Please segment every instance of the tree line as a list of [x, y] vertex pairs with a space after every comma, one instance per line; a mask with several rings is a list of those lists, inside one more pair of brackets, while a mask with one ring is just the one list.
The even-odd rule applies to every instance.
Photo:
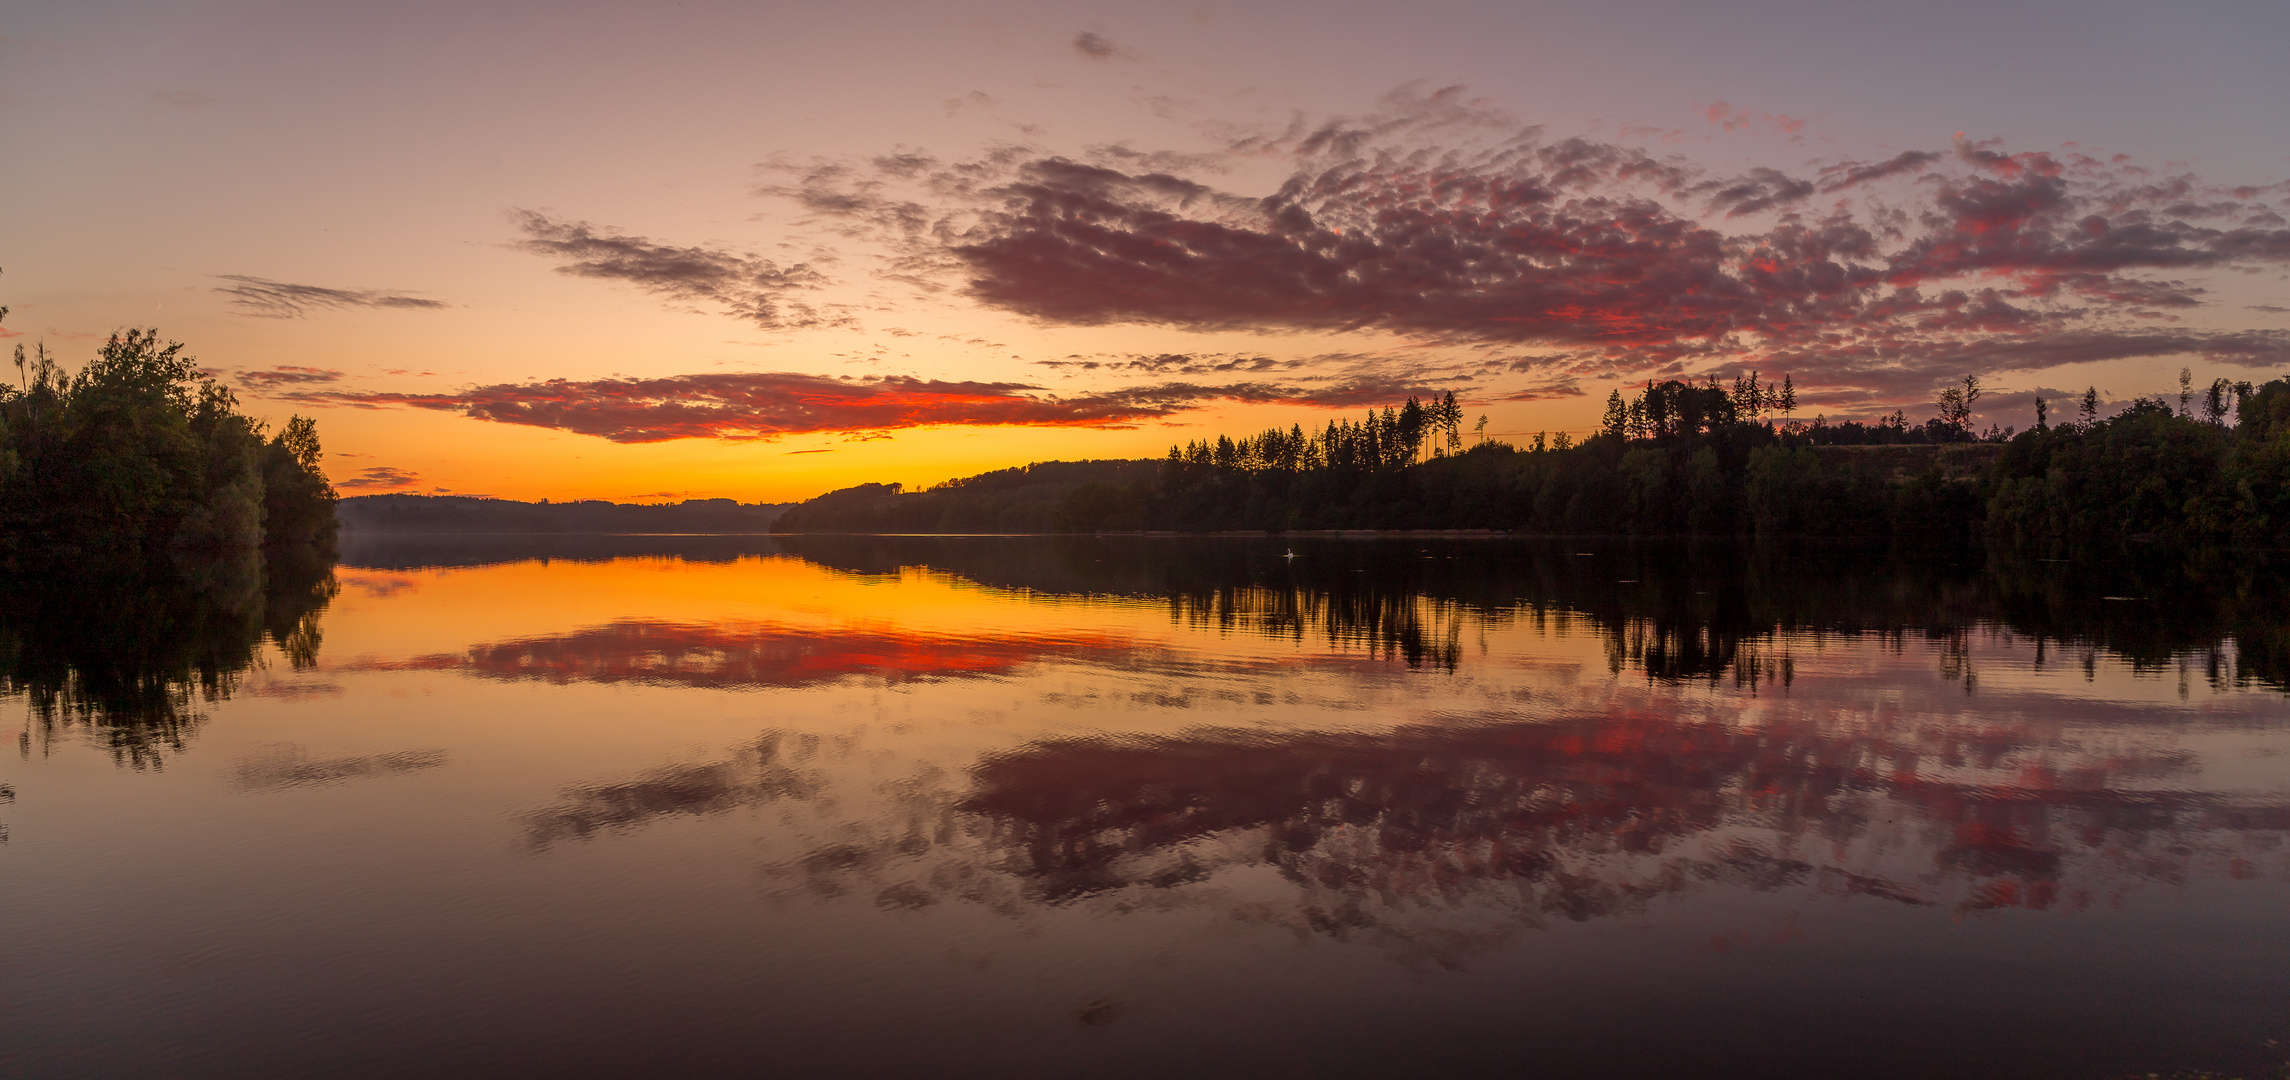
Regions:
[[1912, 424], [1902, 410], [1874, 422], [1798, 419], [1793, 376], [1769, 385], [1753, 374], [1732, 382], [1673, 380], [1610, 396], [1600, 429], [1578, 442], [1563, 432], [1517, 445], [1483, 435], [1466, 447], [1460, 408], [1451, 395], [1376, 410], [1308, 432], [1300, 425], [1174, 445], [1149, 477], [1112, 462], [1038, 464], [1013, 472], [1041, 479], [1027, 486], [1025, 513], [1000, 516], [1029, 527], [978, 530], [927, 525], [980, 518], [975, 478], [916, 494], [877, 484], [831, 493], [784, 514], [773, 531], [1276, 531], [1330, 529], [1495, 529], [1544, 534], [1912, 537], [1965, 540], [1989, 535], [2016, 541], [2155, 537], [2276, 543], [2290, 525], [2290, 380], [2255, 385], [2220, 380], [2199, 391], [2183, 371], [2176, 409], [2164, 398], [2140, 398], [2104, 416], [2096, 388], [2082, 395], [2072, 416], [2054, 421], [2052, 403], [2038, 399], [2033, 426], [1975, 429], [1972, 417], [1985, 388], [1971, 375], [1939, 392], [1931, 418]]
[[321, 469], [322, 448], [314, 420], [296, 416], [273, 434], [262, 421], [239, 413], [234, 393], [203, 374], [179, 342], [163, 342], [154, 329], [116, 332], [78, 372], [68, 374], [44, 346], [15, 348], [16, 384], [0, 386], [0, 568], [13, 572], [139, 573], [166, 568], [191, 581], [213, 583], [241, 579], [271, 562], [331, 563], [336, 534], [335, 493]]
[[845, 574], [882, 575], [925, 566], [987, 587], [1052, 597], [1129, 596], [1163, 602], [1171, 620], [1289, 639], [1312, 634], [1422, 665], [1447, 666], [1458, 616], [1470, 625], [1576, 612], [1609, 645], [1609, 662], [1660, 679], [1753, 679], [1766, 654], [1789, 632], [1957, 637], [1981, 625], [2001, 625], [2068, 663], [2108, 654], [2144, 672], [2165, 672], [2187, 662], [2214, 683], [2290, 689], [2290, 561], [2281, 553], [2213, 545], [2129, 544], [2058, 560], [2000, 543], [1978, 553], [1815, 541], [1432, 537], [1252, 538], [1066, 535], [1025, 538], [958, 536], [781, 536], [777, 549]]

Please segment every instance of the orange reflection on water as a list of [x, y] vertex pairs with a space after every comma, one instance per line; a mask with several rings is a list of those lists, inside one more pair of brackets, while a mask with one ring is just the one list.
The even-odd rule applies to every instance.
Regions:
[[1150, 605], [1094, 602], [1078, 630], [1072, 607], [982, 587], [950, 575], [916, 570], [880, 575], [843, 574], [790, 556], [752, 556], [714, 563], [658, 558], [621, 558], [603, 562], [539, 561], [469, 568], [339, 572], [346, 587], [327, 652], [330, 657], [430, 656], [477, 642], [509, 643], [571, 636], [566, 629], [619, 627], [609, 635], [622, 643], [598, 649], [643, 651], [638, 640], [649, 633], [694, 664], [720, 633], [752, 646], [757, 626], [785, 635], [842, 636], [848, 629], [890, 649], [883, 667], [897, 667], [903, 649], [881, 639], [911, 636], [920, 650], [913, 659], [923, 669], [959, 667], [959, 657], [932, 659], [922, 653], [959, 650], [952, 641], [974, 638], [1050, 643], [1069, 640], [1078, 651], [1094, 641], [1167, 637], [1167, 619]]

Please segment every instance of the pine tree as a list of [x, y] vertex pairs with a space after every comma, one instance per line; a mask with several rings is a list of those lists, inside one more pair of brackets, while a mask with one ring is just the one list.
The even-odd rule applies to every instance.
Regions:
[[1629, 419], [1629, 412], [1618, 389], [1611, 392], [1605, 411], [1603, 423], [1606, 432], [1619, 442], [1626, 438]]

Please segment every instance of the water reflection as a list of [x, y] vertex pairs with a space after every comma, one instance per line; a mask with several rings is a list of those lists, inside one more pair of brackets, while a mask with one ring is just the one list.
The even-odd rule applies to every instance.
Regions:
[[76, 729], [93, 737], [120, 761], [138, 768], [161, 766], [167, 753], [181, 750], [210, 707], [238, 692], [243, 674], [261, 663], [260, 649], [266, 638], [295, 671], [315, 667], [323, 639], [321, 615], [338, 590], [329, 565], [276, 567], [268, 579], [251, 572], [227, 587], [196, 588], [174, 580], [61, 579], [49, 577], [9, 582], [0, 593], [0, 693], [25, 695], [31, 719], [20, 739], [26, 753]]
[[339, 783], [353, 779], [393, 775], [437, 768], [447, 762], [446, 751], [434, 749], [412, 750], [369, 755], [313, 760], [305, 748], [283, 743], [239, 759], [233, 770], [233, 786], [242, 791], [270, 791]]
[[1060, 658], [1121, 665], [1139, 651], [1128, 640], [1101, 633], [952, 635], [916, 632], [885, 624], [809, 627], [752, 621], [693, 623], [623, 620], [566, 633], [474, 645], [465, 651], [396, 659], [358, 659], [329, 668], [338, 671], [454, 671], [489, 679], [670, 685], [724, 689], [789, 688], [827, 683], [867, 675], [891, 683], [927, 679], [1004, 675], [1027, 663]]
[[725, 761], [672, 765], [649, 770], [632, 780], [569, 788], [564, 803], [526, 815], [526, 843], [539, 850], [563, 840], [589, 838], [599, 833], [628, 830], [665, 816], [709, 814], [786, 799], [809, 800], [821, 797], [828, 789], [824, 773], [806, 765], [818, 754], [820, 737], [769, 732]]
[[481, 533], [421, 534], [366, 533], [347, 530], [340, 540], [340, 562], [351, 567], [380, 570], [478, 567], [537, 560], [589, 563], [639, 557], [657, 557], [704, 563], [732, 562], [747, 556], [779, 554], [782, 550], [773, 537], [762, 535], [485, 534]]
[[[1785, 888], [1966, 913], [2004, 908], [2072, 911], [2116, 904], [2143, 885], [2284, 874], [2290, 811], [2277, 797], [2199, 790], [2191, 757], [2165, 739], [2140, 740], [2136, 710], [2074, 724], [1914, 715], [1864, 729], [1797, 716], [1756, 725], [1688, 720], [1642, 702], [1598, 714], [1363, 733], [1198, 731], [1175, 737], [1049, 739], [986, 759], [963, 775], [925, 764], [903, 779], [837, 795], [837, 764], [870, 756], [863, 748], [773, 732], [730, 760], [681, 765], [571, 790], [565, 803], [528, 815], [528, 840], [535, 848], [680, 815], [706, 815], [783, 800], [817, 803], [812, 841], [766, 870], [804, 895], [870, 895], [883, 908], [922, 909], [949, 902], [980, 904], [1009, 914], [1084, 903], [1115, 912], [1210, 904], [1242, 918], [1343, 939], [1364, 934], [1449, 964], [1547, 919], [1581, 921], [1644, 913], [1651, 901], [1719, 885], [1767, 892]], [[1271, 893], [1247, 883], [1266, 870], [1282, 884]]]
[[1852, 734], [1808, 723], [1745, 727], [1626, 712], [1544, 723], [1281, 738], [1211, 735], [1128, 744], [1087, 741], [1045, 743], [980, 765], [976, 788], [956, 808], [992, 820], [997, 840], [1020, 856], [1008, 864], [1046, 903], [1169, 880], [1207, 844], [1243, 862], [1262, 862], [1305, 891], [1314, 924], [1333, 930], [1370, 918], [1369, 909], [1453, 905], [1492, 891], [1525, 911], [1580, 920], [1635, 909], [1650, 897], [1721, 879], [1761, 888], [1814, 883], [1827, 891], [1968, 908], [2087, 906], [2135, 880], [2245, 874], [2290, 832], [2290, 809], [2226, 796], [2131, 786], [2184, 770], [2172, 753], [2078, 753], [2067, 744], [2037, 745], [2030, 732], [1930, 725], [1882, 734]]
[[[2108, 565], [1911, 552], [1406, 539], [894, 539], [554, 538], [519, 562], [521, 538], [359, 552], [342, 574], [234, 607], [195, 597], [58, 589], [0, 609], [11, 690], [46, 694], [44, 738], [82, 730], [140, 762], [212, 717], [163, 779], [65, 753], [14, 763], [12, 912], [40, 931], [9, 944], [10, 1052], [41, 1074], [304, 1073], [355, 1060], [377, 1071], [719, 1071], [769, 1059], [798, 1072], [910, 1075], [956, 1059], [997, 1075], [1172, 1074], [1206, 1056], [1254, 1076], [1299, 1064], [1380, 1075], [1538, 1061], [1560, 1075], [1691, 1075], [1759, 1062], [1758, 1075], [2114, 1075], [2271, 1038], [2285, 989], [2281, 899], [2290, 879], [2290, 700], [2280, 693], [2283, 581], [2263, 556], [2150, 554]], [[105, 1016], [177, 1017], [117, 1039]]]
[[1334, 644], [1359, 646], [1421, 666], [1453, 667], [1465, 630], [1522, 618], [1550, 623], [1581, 616], [1608, 640], [1612, 662], [1663, 680], [1728, 678], [1750, 684], [1791, 679], [1794, 663], [1777, 648], [1790, 633], [1948, 640], [1981, 625], [2003, 625], [2053, 654], [2102, 650], [2149, 671], [2193, 658], [2213, 684], [2290, 687], [2290, 566], [2272, 552], [2244, 549], [2143, 548], [2068, 561], [2004, 551], [1770, 544], [1310, 538], [1271, 542], [1224, 539], [1081, 537], [1043, 539], [782, 536], [780, 547], [819, 565], [857, 574], [887, 574], [922, 566], [1019, 594], [1153, 598], [1168, 603], [1172, 620], [1198, 627], [1300, 638], [1308, 626]]

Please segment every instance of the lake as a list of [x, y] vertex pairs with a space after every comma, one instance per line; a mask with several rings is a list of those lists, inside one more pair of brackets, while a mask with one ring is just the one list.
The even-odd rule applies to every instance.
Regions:
[[2075, 1077], [2280, 1066], [2290, 1025], [2290, 595], [2279, 555], [2152, 550], [2116, 557], [1456, 538], [350, 537], [339, 567], [208, 594], [23, 582], [0, 619], [0, 727], [19, 751], [0, 758], [0, 1075], [32, 1077], [332, 1075], [1377, 1076], [1381, 1075]]

